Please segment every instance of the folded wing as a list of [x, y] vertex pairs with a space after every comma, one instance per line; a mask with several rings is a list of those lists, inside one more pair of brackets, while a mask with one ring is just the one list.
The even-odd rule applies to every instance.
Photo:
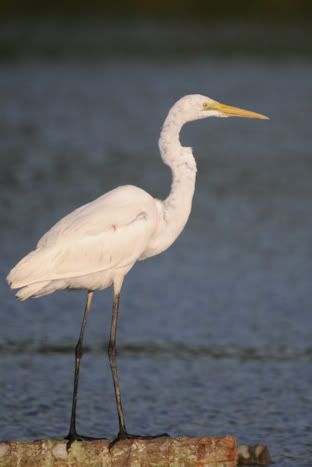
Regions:
[[19, 288], [38, 282], [55, 280], [81, 276], [133, 264], [142, 254], [155, 230], [157, 223], [157, 210], [155, 201], [148, 193], [136, 187], [124, 186], [111, 191], [92, 202], [79, 208], [63, 218], [48, 231], [39, 241], [35, 250], [31, 252], [16, 265], [9, 274], [7, 278], [12, 288]]

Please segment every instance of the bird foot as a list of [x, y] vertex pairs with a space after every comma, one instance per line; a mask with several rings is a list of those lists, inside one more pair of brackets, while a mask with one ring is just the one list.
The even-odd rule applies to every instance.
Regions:
[[109, 445], [109, 450], [118, 442], [123, 440], [130, 439], [146, 439], [144, 440], [154, 439], [162, 437], [170, 437], [170, 435], [166, 433], [163, 433], [155, 435], [144, 435], [130, 434], [126, 432], [119, 432], [117, 436]]
[[68, 452], [70, 448], [74, 441], [90, 441], [101, 440], [106, 440], [107, 438], [92, 437], [78, 434], [77, 432], [69, 432], [67, 436], [63, 439], [67, 440], [66, 448]]

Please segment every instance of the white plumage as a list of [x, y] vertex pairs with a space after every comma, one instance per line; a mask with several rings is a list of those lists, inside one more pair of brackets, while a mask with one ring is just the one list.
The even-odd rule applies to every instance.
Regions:
[[71, 288], [102, 289], [108, 287], [112, 284], [115, 275], [124, 276], [143, 253], [155, 229], [158, 218], [157, 202], [142, 189], [132, 186], [122, 186], [111, 191], [90, 203], [79, 208], [63, 218], [50, 229], [39, 241], [36, 249], [23, 258], [9, 274], [8, 279], [12, 287], [21, 289], [16, 296], [20, 299], [25, 299], [31, 296], [39, 296], [47, 294], [59, 289]]
[[39, 241], [35, 250], [22, 259], [10, 272], [7, 279], [12, 288], [18, 289], [17, 298], [21, 300], [48, 294], [56, 290], [68, 288], [94, 290], [109, 287], [115, 281], [120, 282], [137, 260], [144, 259], [162, 252], [171, 245], [183, 229], [190, 213], [195, 184], [196, 164], [190, 148], [181, 147], [179, 140], [179, 133], [183, 124], [190, 121], [211, 116], [240, 116], [264, 118], [258, 114], [223, 105], [204, 96], [190, 95], [182, 98], [173, 106], [163, 126], [159, 144], [163, 160], [172, 169], [173, 181], [169, 197], [163, 202], [155, 199], [142, 189], [132, 186], [122, 186], [75, 210], [55, 224]]
[[182, 231], [190, 214], [195, 187], [196, 165], [191, 148], [181, 146], [179, 136], [182, 126], [187, 122], [212, 116], [223, 117], [234, 116], [265, 119], [263, 115], [221, 104], [202, 95], [190, 95], [182, 98], [172, 107], [164, 123], [159, 140], [159, 146], [163, 162], [170, 167], [173, 177], [170, 194], [164, 201], [157, 200], [142, 189], [132, 186], [122, 186], [75, 210], [55, 224], [39, 241], [35, 249], [22, 259], [10, 272], [7, 279], [12, 289], [18, 289], [17, 298], [23, 300], [48, 294], [60, 289], [88, 289], [88, 299], [80, 336], [76, 349], [76, 364], [71, 423], [68, 439], [84, 439], [77, 434], [75, 425], [76, 403], [81, 352], [85, 324], [90, 310], [94, 290], [114, 286], [114, 298], [113, 317], [109, 353], [115, 389], [115, 394], [119, 419], [119, 439], [131, 436], [126, 432], [120, 394], [115, 358], [116, 330], [119, 299], [119, 294], [124, 277], [137, 261], [159, 254], [170, 246]]

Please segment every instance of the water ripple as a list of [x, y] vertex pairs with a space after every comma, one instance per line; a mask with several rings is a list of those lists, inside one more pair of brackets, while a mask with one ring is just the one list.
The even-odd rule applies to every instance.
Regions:
[[[216, 360], [221, 359], [237, 359], [243, 361], [281, 361], [304, 360], [311, 360], [312, 356], [312, 347], [298, 348], [287, 348], [283, 346], [266, 350], [262, 348], [250, 347], [230, 347], [226, 348], [204, 345], [194, 345], [181, 342], [160, 343], [150, 342], [128, 343], [119, 346], [118, 351], [119, 355], [127, 358], [132, 356], [157, 358], [158, 357], [169, 356], [176, 359], [209, 358]], [[16, 341], [9, 340], [0, 344], [0, 354], [4, 355], [21, 354], [36, 354], [40, 355], [51, 354], [73, 354], [74, 350], [73, 344], [63, 342], [57, 343], [34, 343], [30, 340]], [[107, 344], [84, 345], [84, 352], [90, 354], [102, 354], [106, 352]]]

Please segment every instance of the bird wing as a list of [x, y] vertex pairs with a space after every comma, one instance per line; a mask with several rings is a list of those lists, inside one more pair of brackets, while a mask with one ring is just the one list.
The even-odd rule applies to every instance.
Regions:
[[8, 278], [13, 287], [17, 288], [34, 282], [61, 279], [80, 276], [114, 268], [120, 268], [132, 264], [141, 256], [156, 228], [158, 212], [155, 201], [150, 195], [143, 190], [130, 186], [124, 186], [111, 191], [92, 202], [79, 208], [63, 218], [48, 231], [39, 241], [36, 249], [20, 261], [11, 272]]
[[119, 187], [105, 194], [93, 201], [80, 207], [64, 217], [59, 221], [47, 232], [42, 236], [36, 247], [46, 247], [67, 239], [73, 239], [77, 237], [92, 236], [106, 232], [131, 224], [139, 215], [152, 208], [151, 204], [154, 204], [154, 200], [146, 191], [134, 186], [129, 185]]

